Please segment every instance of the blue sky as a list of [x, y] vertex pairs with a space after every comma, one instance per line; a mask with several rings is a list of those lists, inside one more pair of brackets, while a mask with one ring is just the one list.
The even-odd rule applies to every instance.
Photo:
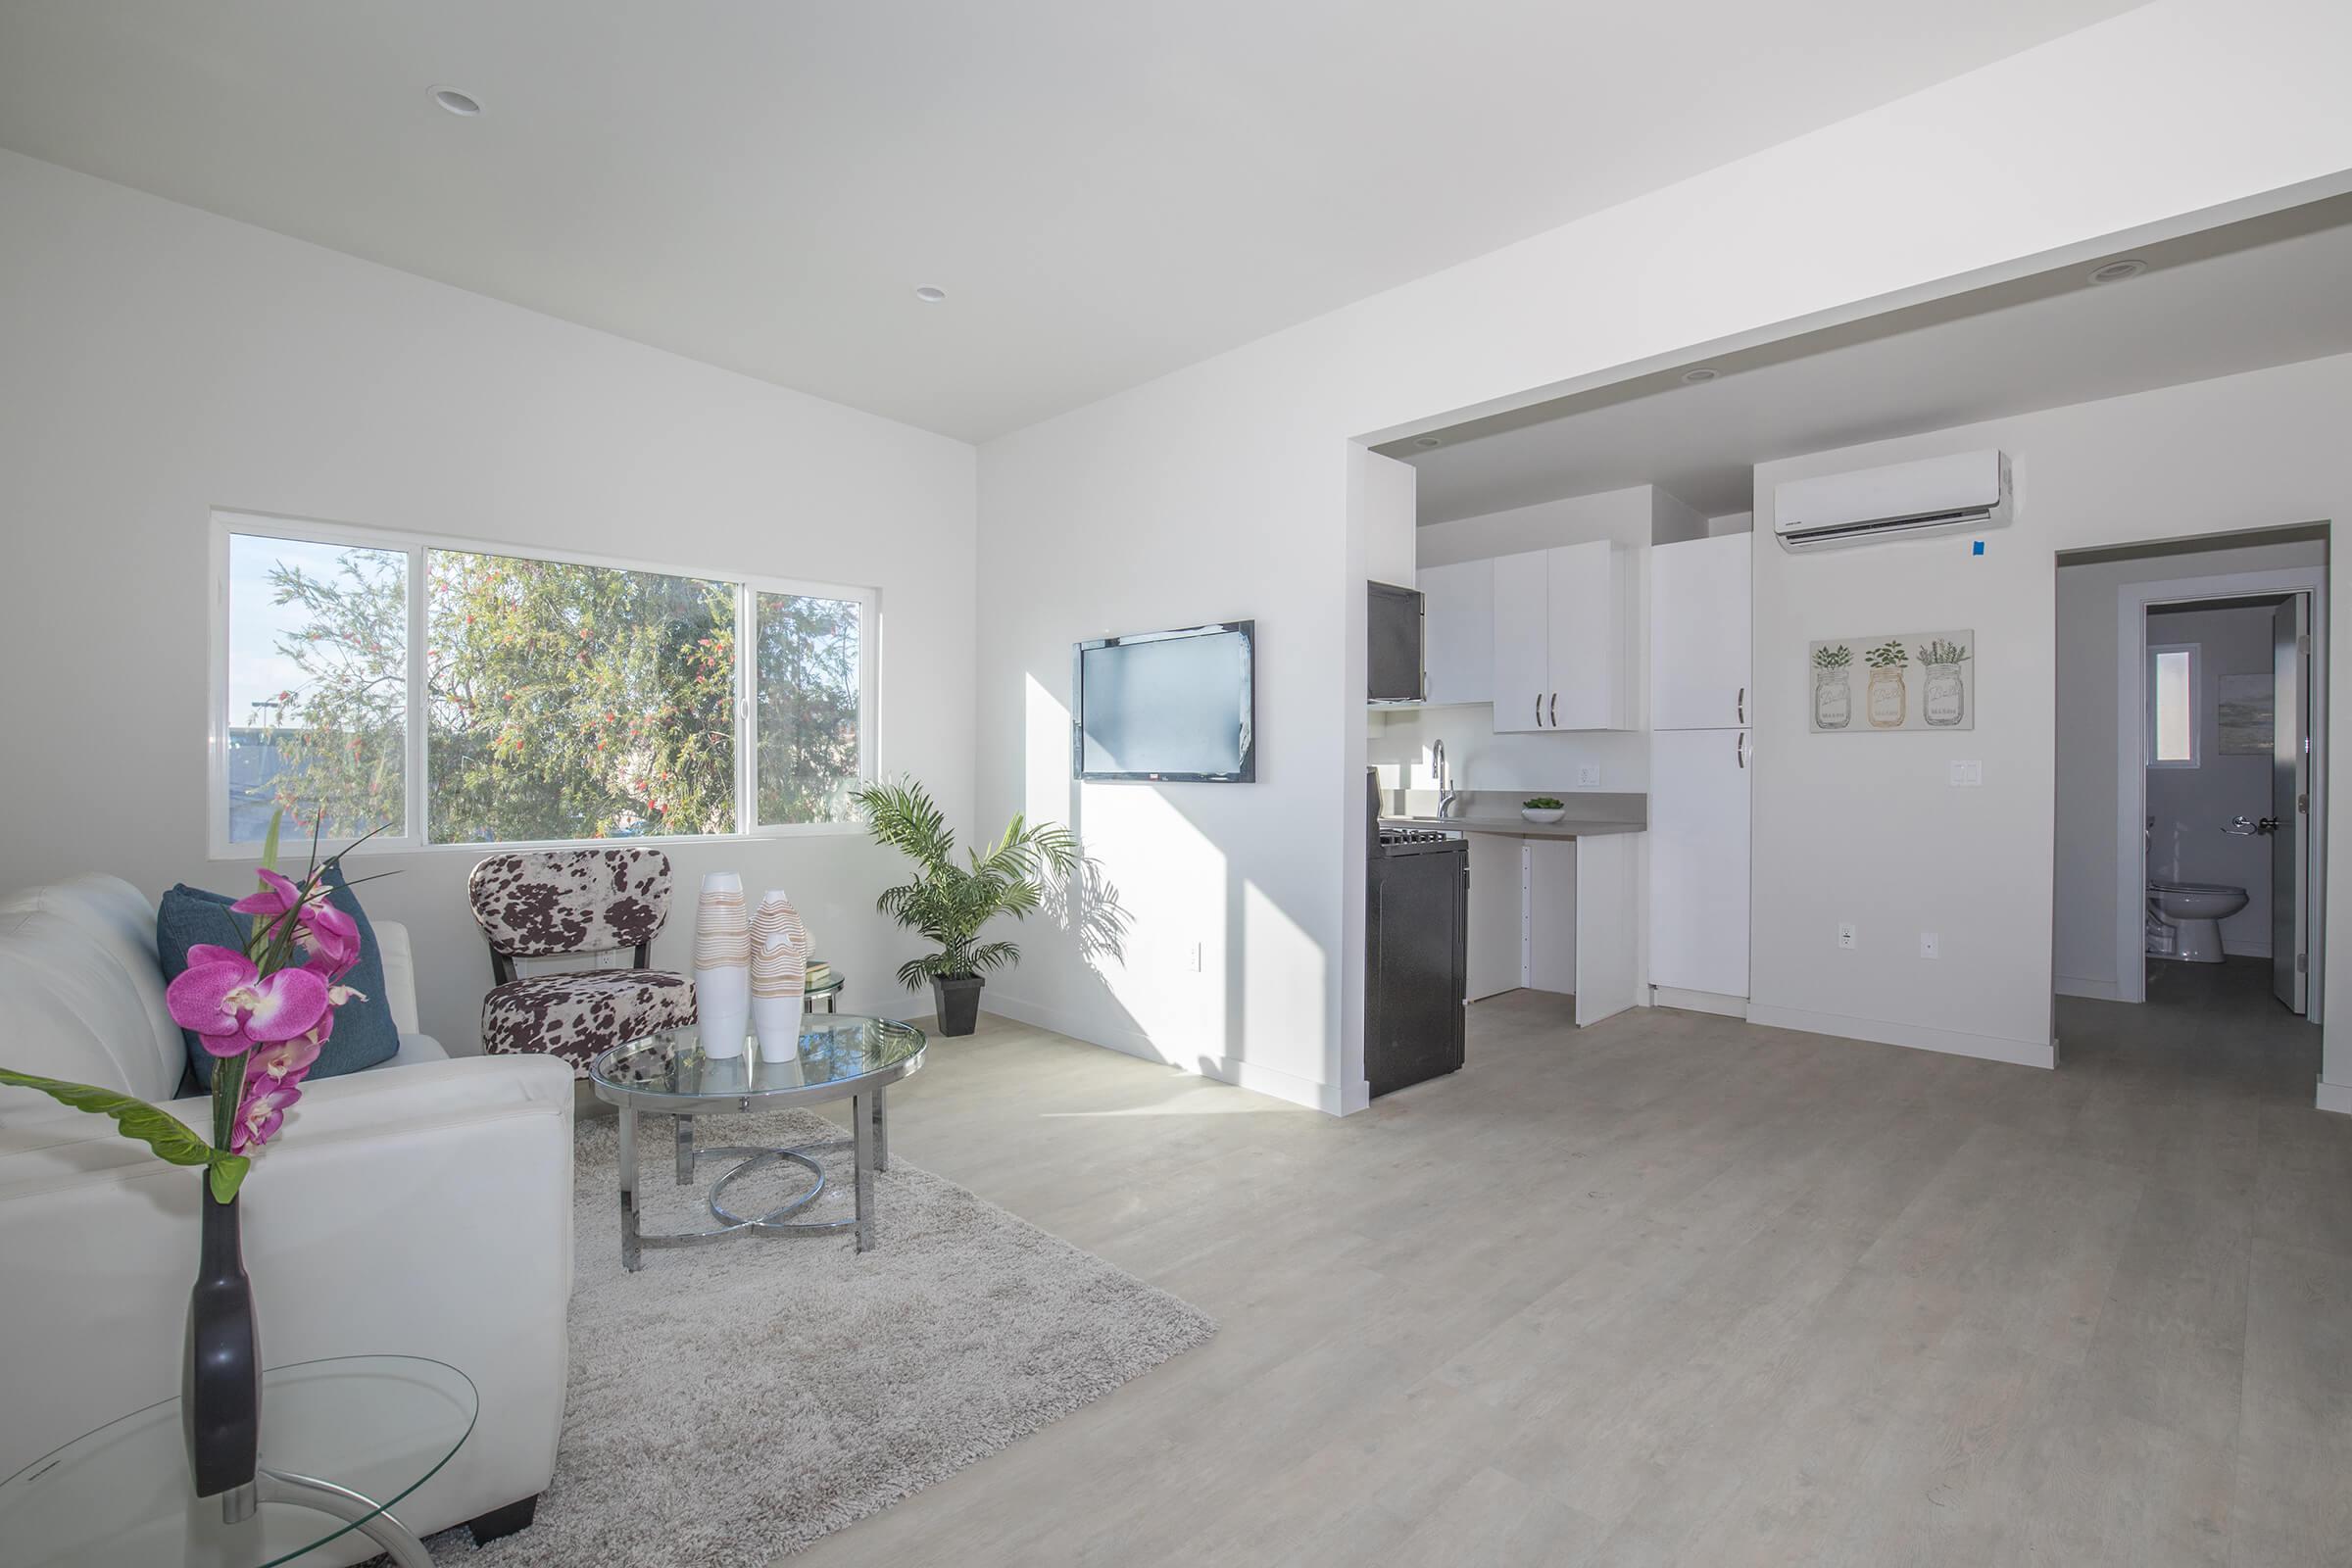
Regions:
[[397, 553], [353, 550], [348, 548], [232, 533], [229, 545], [229, 589], [228, 721], [232, 726], [253, 722], [253, 702], [303, 685], [302, 673], [292, 660], [277, 651], [279, 635], [304, 628], [308, 621], [300, 606], [276, 606], [267, 575], [279, 563], [298, 566], [316, 578], [332, 581], [346, 556], [363, 555], [398, 560]]

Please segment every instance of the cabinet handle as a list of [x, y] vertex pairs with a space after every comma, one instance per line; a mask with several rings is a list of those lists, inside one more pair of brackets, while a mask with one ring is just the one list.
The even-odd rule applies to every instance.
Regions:
[[1740, 768], [1744, 769], [1744, 749], [1745, 731], [1739, 731], [1736, 741], [1736, 758]]
[[1744, 725], [1744, 695], [1745, 689], [1743, 685], [1739, 690], [1737, 700], [1737, 720], [1740, 724]]
[[1552, 726], [1557, 728], [1557, 695], [1555, 691], [1550, 698], [1550, 709], [1549, 719]]
[[1543, 694], [1540, 692], [1535, 695], [1535, 722], [1538, 727], [1543, 727]]

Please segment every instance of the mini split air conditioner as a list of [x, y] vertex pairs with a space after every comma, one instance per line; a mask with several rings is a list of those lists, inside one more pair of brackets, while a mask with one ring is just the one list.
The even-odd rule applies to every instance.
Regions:
[[1960, 529], [1981, 530], [2007, 525], [2011, 507], [2009, 464], [2003, 453], [1987, 450], [1782, 483], [1775, 490], [1775, 532], [1784, 549], [1797, 553]]

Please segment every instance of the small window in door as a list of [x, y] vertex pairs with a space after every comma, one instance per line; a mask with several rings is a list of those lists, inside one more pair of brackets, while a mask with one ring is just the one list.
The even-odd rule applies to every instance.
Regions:
[[2197, 767], [2197, 720], [2200, 680], [2198, 644], [2150, 646], [2148, 675], [2149, 713], [2148, 722], [2150, 767]]

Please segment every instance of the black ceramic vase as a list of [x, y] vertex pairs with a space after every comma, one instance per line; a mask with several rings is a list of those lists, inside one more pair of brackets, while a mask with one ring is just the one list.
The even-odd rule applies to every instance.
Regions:
[[261, 1364], [251, 1285], [242, 1263], [239, 1201], [215, 1202], [208, 1188], [201, 1196], [202, 1221], [199, 1268], [189, 1302], [182, 1395], [183, 1429], [196, 1496], [212, 1496], [253, 1482], [257, 1471], [261, 1402]]

